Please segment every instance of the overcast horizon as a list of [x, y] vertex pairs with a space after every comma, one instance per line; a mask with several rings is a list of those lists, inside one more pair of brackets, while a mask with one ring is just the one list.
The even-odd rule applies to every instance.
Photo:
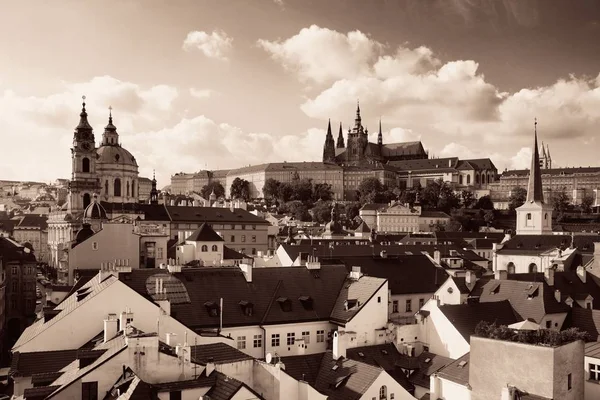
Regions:
[[151, 178], [155, 168], [160, 188], [168, 184], [173, 173], [233, 168], [266, 162], [320, 161], [329, 117], [336, 137], [340, 121], [346, 133], [354, 119], [357, 98], [360, 102], [364, 124], [374, 136], [381, 117], [384, 143], [419, 140], [435, 157], [491, 158], [499, 170], [529, 168], [535, 117], [540, 141], [549, 146], [554, 167], [598, 166], [600, 101], [600, 2], [591, 0], [430, 0], [374, 0], [369, 2], [345, 0], [107, 0], [102, 2], [59, 0], [53, 2], [0, 0], [4, 12], [0, 17], [0, 55], [0, 117], [2, 132], [0, 151], [0, 179], [46, 181], [71, 177], [71, 141], [85, 94], [89, 119], [99, 144], [111, 107], [122, 145], [138, 159], [140, 176]]

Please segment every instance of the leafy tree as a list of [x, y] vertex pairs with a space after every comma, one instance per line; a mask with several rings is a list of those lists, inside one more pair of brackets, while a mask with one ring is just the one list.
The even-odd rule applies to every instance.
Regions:
[[279, 192], [280, 182], [272, 178], [268, 178], [265, 182], [262, 190], [264, 198], [267, 199], [274, 199], [278, 198]]
[[214, 191], [214, 192], [218, 199], [225, 196], [225, 189], [221, 183], [217, 181], [213, 181], [202, 187], [201, 192], [201, 196], [205, 199], [209, 199], [210, 194]]
[[484, 218], [484, 220], [487, 224], [489, 227], [492, 224], [495, 218], [495, 215], [493, 210], [489, 210], [485, 213]]
[[566, 192], [565, 187], [557, 192], [553, 193], [552, 198], [552, 202], [554, 210], [560, 213], [564, 213], [569, 208], [570, 200]]
[[445, 226], [445, 230], [451, 232], [456, 232], [461, 230], [462, 229], [462, 225], [459, 221], [454, 218], [451, 218], [447, 224]]
[[360, 210], [361, 204], [357, 202], [352, 202], [354, 203], [347, 203], [344, 208], [344, 212], [348, 220], [352, 220], [358, 216]]
[[359, 185], [357, 192], [360, 203], [363, 204], [373, 203], [377, 202], [378, 196], [383, 190], [383, 186], [378, 178], [372, 177], [368, 177], [363, 180]]
[[320, 200], [325, 201], [329, 201], [333, 199], [333, 192], [330, 184], [322, 183], [316, 183], [313, 188], [313, 194], [312, 199], [316, 202]]
[[424, 208], [435, 209], [439, 209], [448, 212], [453, 209], [458, 207], [460, 205], [460, 201], [454, 192], [451, 186], [441, 179], [439, 179], [428, 183], [426, 187], [422, 190], [421, 197], [421, 203]]
[[277, 197], [281, 202], [285, 203], [291, 200], [293, 193], [293, 189], [291, 185], [291, 184], [283, 182], [279, 184], [277, 192]]
[[480, 198], [479, 198], [475, 206], [475, 208], [477, 208], [481, 210], [492, 210], [494, 209], [494, 205], [489, 195], [487, 195]]
[[329, 222], [331, 218], [331, 206], [329, 202], [323, 201], [318, 201], [314, 206], [311, 211], [312, 211], [312, 217], [313, 221], [321, 224]]
[[473, 192], [468, 190], [464, 190], [461, 192], [461, 196], [462, 204], [463, 208], [470, 208], [475, 202], [475, 200]]
[[292, 189], [292, 193], [291, 200], [296, 200], [304, 202], [308, 202], [312, 199], [313, 191], [312, 184], [311, 180], [307, 179], [293, 179], [290, 185]]
[[291, 201], [282, 205], [280, 209], [281, 212], [288, 213], [292, 215], [296, 220], [303, 221], [311, 221], [311, 216], [308, 209], [307, 205], [300, 201]]
[[235, 178], [231, 186], [230, 190], [230, 194], [232, 199], [236, 199], [240, 198], [246, 201], [250, 201], [250, 183], [246, 180], [239, 178]]
[[582, 212], [585, 213], [591, 213], [592, 211], [592, 206], [594, 202], [594, 198], [590, 195], [587, 195], [582, 198], [580, 206]]
[[509, 208], [511, 211], [521, 206], [525, 203], [527, 195], [527, 190], [524, 188], [520, 187], [516, 187], [514, 188], [513, 188], [509, 197]]
[[412, 190], [405, 190], [400, 194], [399, 199], [399, 201], [404, 204], [407, 204], [411, 207], [415, 204], [416, 200], [416, 191]]

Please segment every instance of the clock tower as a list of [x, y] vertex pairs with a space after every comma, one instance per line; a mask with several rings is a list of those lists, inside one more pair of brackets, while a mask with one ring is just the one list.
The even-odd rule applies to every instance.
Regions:
[[83, 101], [79, 124], [75, 129], [73, 139], [73, 147], [71, 148], [72, 160], [72, 176], [69, 188], [69, 210], [70, 214], [77, 214], [81, 212], [90, 204], [95, 193], [100, 192], [100, 182], [96, 175], [96, 154], [95, 141], [93, 130], [88, 121], [85, 105], [85, 96], [83, 96]]

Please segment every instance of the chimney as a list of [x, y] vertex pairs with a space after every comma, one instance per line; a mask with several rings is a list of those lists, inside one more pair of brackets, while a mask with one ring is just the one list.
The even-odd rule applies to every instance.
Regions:
[[450, 158], [448, 161], [448, 167], [451, 168], [452, 168], [452, 161]]
[[499, 280], [506, 280], [507, 278], [507, 271], [505, 270], [496, 270], [494, 273], [494, 279]]
[[556, 301], [560, 303], [561, 301], [561, 294], [560, 290], [556, 289], [554, 292]]
[[215, 369], [215, 365], [214, 360], [212, 357], [209, 357], [206, 364], [205, 371], [206, 376], [209, 377]]
[[239, 266], [240, 270], [242, 271], [245, 278], [248, 283], [252, 283], [253, 275], [253, 265], [249, 263], [241, 263]]
[[320, 269], [321, 265], [319, 260], [318, 257], [314, 256], [308, 256], [306, 264], [306, 268], [310, 270], [313, 270]]
[[346, 353], [345, 338], [343, 338], [344, 332], [335, 331], [333, 335], [333, 347], [332, 345], [333, 359], [338, 361], [341, 357], [346, 358]]
[[438, 399], [440, 396], [440, 383], [436, 373], [434, 373], [430, 375], [430, 395], [432, 399]]
[[584, 284], [586, 283], [586, 278], [587, 272], [585, 267], [584, 266], [580, 266], [578, 267], [577, 268], [577, 275]]
[[387, 259], [387, 252], [386, 250], [382, 250], [380, 253], [380, 257], [385, 259], [386, 257]]
[[554, 286], [554, 282], [555, 270], [553, 267], [548, 267], [546, 268], [545, 269], [544, 276], [547, 284], [552, 287]]
[[175, 344], [174, 339], [175, 341], [175, 336], [178, 336], [174, 333], [166, 333], [166, 344], [169, 346], [174, 346]]
[[125, 332], [128, 321], [131, 323], [133, 320], [133, 312], [132, 314], [128, 308], [127, 310], [122, 312], [120, 316], [120, 329]]
[[104, 320], [104, 343], [105, 343], [117, 336], [118, 328], [118, 322], [117, 315], [115, 314], [108, 314], [108, 318]]
[[434, 253], [434, 260], [437, 264], [441, 264], [441, 252], [439, 250], [435, 250]]
[[180, 273], [182, 269], [181, 265], [173, 265], [176, 263], [171, 263], [171, 265], [167, 266], [168, 271], [171, 273]]
[[476, 274], [472, 271], [467, 269], [465, 277], [465, 281], [467, 285], [473, 285], [476, 283], [477, 279]]
[[361, 267], [359, 266], [352, 266], [352, 270], [349, 275], [350, 279], [355, 280], [359, 280], [362, 276]]

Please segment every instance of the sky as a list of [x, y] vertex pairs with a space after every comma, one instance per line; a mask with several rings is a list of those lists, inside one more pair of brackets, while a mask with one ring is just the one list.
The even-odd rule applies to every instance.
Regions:
[[529, 167], [535, 117], [540, 140], [549, 146], [554, 167], [598, 165], [600, 118], [600, 2], [596, 0], [297, 0], [53, 0], [0, 1], [0, 179], [48, 181], [71, 176], [70, 149], [84, 94], [97, 143], [107, 123], [109, 105], [123, 146], [137, 158], [141, 176], [151, 177], [154, 169], [160, 186], [168, 185], [173, 173], [232, 168], [265, 162], [320, 161], [328, 118], [336, 131], [341, 123], [345, 133], [354, 120], [356, 103], [360, 102], [364, 124], [374, 136], [381, 117], [384, 142], [421, 140], [434, 157], [491, 158], [499, 170]]

